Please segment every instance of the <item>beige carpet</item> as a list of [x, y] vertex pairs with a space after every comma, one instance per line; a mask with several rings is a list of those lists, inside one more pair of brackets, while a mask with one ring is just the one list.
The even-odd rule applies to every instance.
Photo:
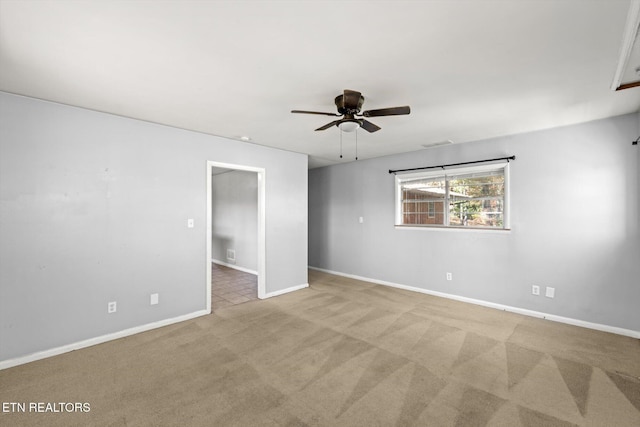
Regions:
[[0, 412], [0, 425], [5, 426], [363, 426], [640, 426], [640, 344], [637, 340], [310, 271], [310, 288], [267, 300], [254, 301], [218, 310], [216, 314], [6, 370], [0, 372], [0, 402], [89, 402], [90, 412], [52, 413]]

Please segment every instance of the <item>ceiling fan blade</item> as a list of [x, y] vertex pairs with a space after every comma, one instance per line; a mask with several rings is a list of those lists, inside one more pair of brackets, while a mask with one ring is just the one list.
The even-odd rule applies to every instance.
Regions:
[[292, 110], [291, 113], [297, 113], [310, 114], [323, 115], [340, 117], [340, 114], [333, 113], [317, 112], [313, 111], [297, 110]]
[[319, 131], [325, 130], [339, 123], [340, 121], [341, 120], [338, 120], [331, 122], [317, 129], [314, 130]]
[[400, 107], [396, 107], [379, 109], [364, 111], [361, 116], [368, 117], [388, 116], [397, 115], [405, 115], [410, 114], [410, 106], [402, 106]]
[[364, 119], [361, 119], [360, 122], [361, 127], [367, 131], [371, 133], [375, 132], [381, 129], [380, 127]]
[[345, 109], [358, 110], [359, 104], [361, 97], [361, 92], [345, 89], [343, 95], [343, 105]]

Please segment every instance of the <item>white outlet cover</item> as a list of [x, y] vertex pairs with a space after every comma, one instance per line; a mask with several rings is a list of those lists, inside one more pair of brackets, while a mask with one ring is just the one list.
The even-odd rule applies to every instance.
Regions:
[[159, 294], [157, 293], [155, 293], [150, 295], [150, 305], [155, 305], [159, 303]]
[[446, 274], [446, 279], [449, 281], [453, 280], [452, 279], [452, 273], [448, 272]]
[[545, 296], [550, 298], [554, 298], [555, 296], [555, 288], [551, 287], [546, 287], [546, 291]]
[[540, 287], [537, 285], [533, 285], [532, 288], [532, 294], [535, 295], [540, 295]]
[[187, 220], [187, 224], [188, 228], [193, 228], [194, 226], [194, 219], [191, 219], [191, 218]]
[[114, 300], [114, 302], [109, 302], [108, 305], [108, 312], [109, 314], [114, 313], [117, 311], [117, 304]]

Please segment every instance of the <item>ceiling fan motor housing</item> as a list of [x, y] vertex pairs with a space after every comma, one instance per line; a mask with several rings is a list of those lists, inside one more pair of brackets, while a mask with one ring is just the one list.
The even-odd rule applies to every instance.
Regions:
[[361, 109], [364, 102], [364, 96], [359, 94], [355, 96], [349, 96], [354, 94], [347, 92], [347, 97], [343, 94], [337, 96], [334, 101], [339, 113], [344, 115], [345, 114], [355, 114], [359, 113]]

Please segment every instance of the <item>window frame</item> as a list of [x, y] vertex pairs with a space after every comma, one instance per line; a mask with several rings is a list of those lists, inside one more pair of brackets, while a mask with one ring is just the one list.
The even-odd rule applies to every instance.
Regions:
[[[500, 161], [493, 163], [471, 166], [459, 167], [441, 168], [408, 173], [397, 173], [395, 176], [395, 226], [403, 228], [415, 228], [454, 229], [493, 231], [511, 230], [510, 211], [510, 162], [506, 161]], [[476, 173], [482, 173], [499, 171], [502, 170], [504, 175], [503, 223], [503, 227], [485, 227], [471, 226], [449, 225], [450, 221], [449, 208], [449, 180], [461, 175], [466, 175]], [[411, 181], [423, 179], [432, 179], [444, 176], [445, 183], [444, 213], [446, 224], [403, 224], [403, 215], [402, 208], [403, 204], [402, 195], [402, 184]]]

